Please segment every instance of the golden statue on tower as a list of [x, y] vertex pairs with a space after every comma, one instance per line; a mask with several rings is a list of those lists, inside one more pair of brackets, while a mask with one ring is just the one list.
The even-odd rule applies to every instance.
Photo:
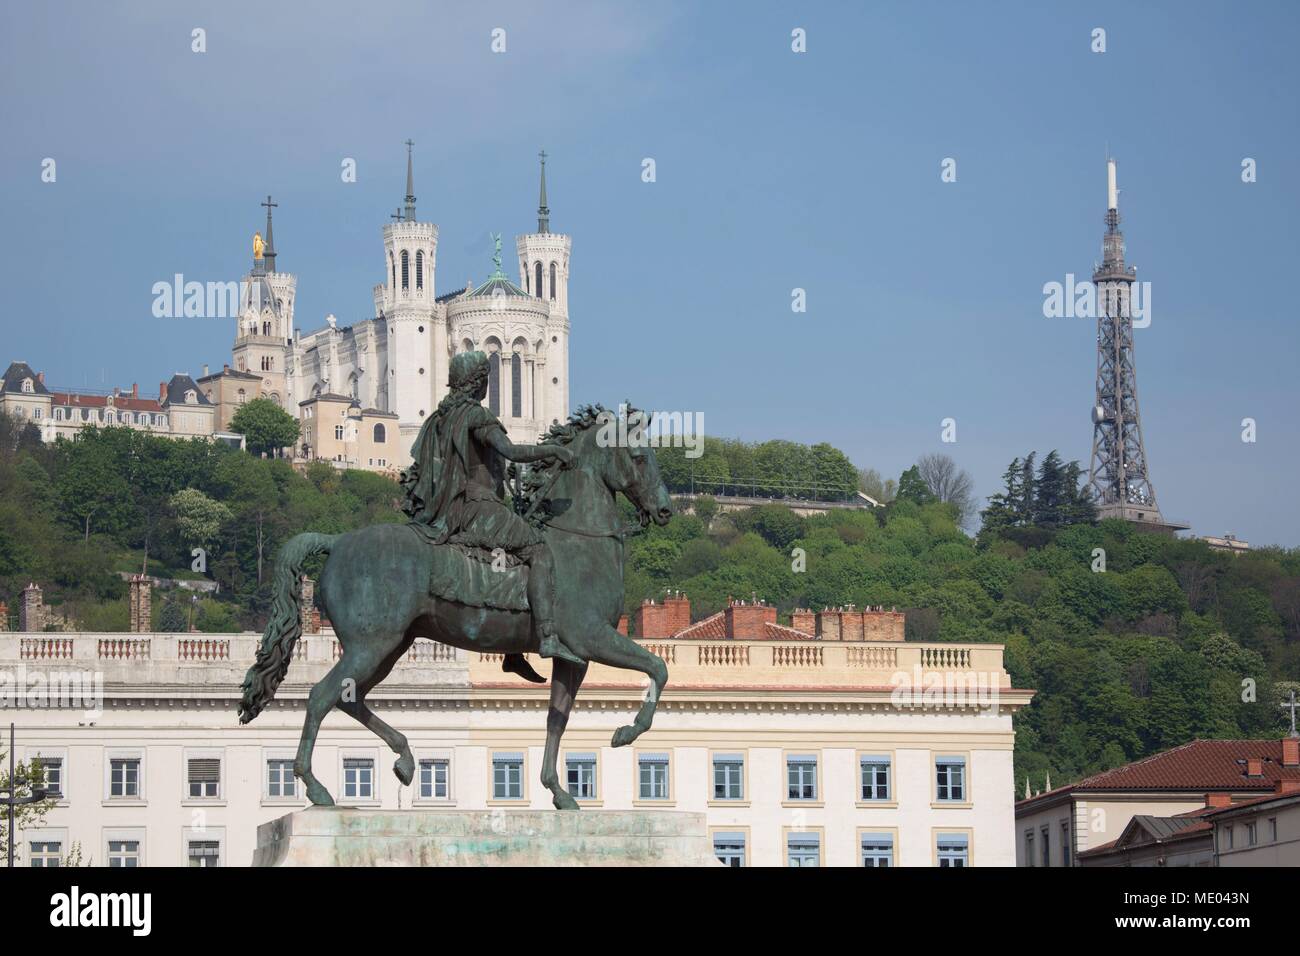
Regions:
[[263, 260], [263, 254], [264, 242], [259, 232], [255, 232], [253, 239], [253, 254], [255, 260]]

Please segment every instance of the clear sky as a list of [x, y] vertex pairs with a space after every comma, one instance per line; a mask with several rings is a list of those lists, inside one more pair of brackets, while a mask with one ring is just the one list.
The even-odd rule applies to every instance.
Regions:
[[[229, 360], [234, 320], [153, 318], [151, 286], [179, 272], [198, 281], [237, 279], [246, 269], [265, 194], [275, 194], [278, 266], [298, 275], [297, 326], [316, 329], [331, 311], [345, 324], [373, 316], [372, 286], [383, 278], [381, 228], [404, 195], [404, 139], [414, 139], [419, 217], [439, 224], [438, 293], [487, 277], [491, 233], [536, 229], [537, 149], [546, 147], [552, 230], [571, 234], [572, 400], [700, 412], [713, 435], [833, 442], [860, 464], [895, 476], [925, 452], [949, 452], [989, 495], [1013, 456], [1053, 449], [1088, 464], [1095, 367], [1095, 322], [1043, 316], [1043, 283], [1088, 276], [1101, 251], [1107, 146], [1117, 159], [1129, 260], [1152, 286], [1152, 325], [1136, 332], [1139, 391], [1151, 474], [1163, 512], [1205, 534], [1235, 533], [1255, 544], [1300, 544], [1296, 288], [1299, 198], [1297, 3], [695, 3], [163, 2], [5, 4], [0, 24], [0, 261], [6, 294], [2, 360], [25, 359], [55, 384], [154, 388], [161, 378]], [[957, 443], [940, 443], [941, 420], [956, 419]], [[206, 29], [207, 53], [190, 52], [193, 28]], [[806, 29], [807, 53], [791, 52], [791, 30]], [[807, 313], [791, 312], [792, 289], [806, 289]], [[356, 159], [358, 182], [342, 183], [341, 161]], [[944, 158], [957, 160], [957, 182], [940, 182]], [[1256, 160], [1258, 182], [1242, 183], [1241, 161]], [[44, 158], [57, 160], [57, 182], [40, 181]], [[1245, 417], [1257, 421], [1257, 442], [1240, 440]], [[491, 52], [492, 29], [505, 29], [506, 52]], [[1106, 29], [1106, 52], [1091, 52], [1095, 27]], [[643, 159], [655, 159], [657, 182], [642, 182]]]

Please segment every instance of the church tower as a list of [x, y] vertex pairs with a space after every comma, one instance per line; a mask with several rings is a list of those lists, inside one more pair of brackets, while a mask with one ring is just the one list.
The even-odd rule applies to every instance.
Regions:
[[368, 359], [376, 367], [359, 369], [359, 376], [378, 375], [384, 379], [374, 384], [379, 408], [397, 414], [402, 440], [414, 439], [425, 417], [433, 412], [434, 383], [446, 381], [448, 365], [445, 323], [435, 322], [436, 307], [434, 282], [438, 231], [437, 225], [417, 221], [413, 179], [413, 142], [408, 139], [406, 194], [403, 207], [392, 217], [394, 221], [383, 228], [385, 280], [375, 288], [376, 313], [385, 330], [386, 341], [382, 350], [387, 357], [386, 368], [381, 363], [378, 351]]
[[549, 317], [542, 341], [533, 343], [536, 369], [542, 385], [540, 392], [541, 402], [537, 417], [544, 425], [565, 420], [569, 412], [568, 341], [569, 337], [568, 294], [571, 237], [550, 231], [550, 210], [547, 202], [545, 162], [547, 155], [544, 150], [539, 153], [541, 165], [537, 232], [518, 236], [516, 242], [522, 288], [533, 297], [545, 300], [549, 308]]
[[278, 272], [273, 235], [272, 209], [278, 206], [269, 195], [263, 205], [267, 209], [265, 235], [256, 241], [251, 271], [243, 278], [241, 301], [232, 356], [236, 370], [260, 377], [261, 385], [257, 397], [268, 397], [296, 414], [287, 380], [289, 352], [288, 344], [292, 336], [294, 300], [296, 293], [296, 275]]

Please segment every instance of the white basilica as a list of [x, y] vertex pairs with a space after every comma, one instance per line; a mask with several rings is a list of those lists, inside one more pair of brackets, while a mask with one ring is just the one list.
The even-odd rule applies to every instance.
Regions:
[[389, 469], [404, 467], [421, 423], [446, 393], [449, 362], [457, 350], [482, 350], [489, 355], [492, 371], [487, 402], [516, 441], [531, 441], [569, 413], [568, 348], [568, 286], [571, 237], [550, 231], [545, 178], [545, 156], [542, 152], [537, 232], [517, 236], [518, 285], [501, 272], [499, 237], [495, 271], [484, 283], [438, 294], [435, 282], [439, 227], [416, 217], [411, 147], [409, 140], [405, 204], [383, 228], [383, 281], [373, 287], [374, 317], [343, 326], [330, 314], [324, 327], [305, 333], [293, 326], [297, 276], [277, 270], [272, 227], [272, 202], [268, 196], [265, 242], [256, 237], [253, 268], [247, 276], [230, 367], [199, 380], [209, 399], [219, 407], [219, 428], [225, 429], [242, 402], [267, 396], [303, 419], [303, 431], [294, 458], [329, 460], [343, 467]]

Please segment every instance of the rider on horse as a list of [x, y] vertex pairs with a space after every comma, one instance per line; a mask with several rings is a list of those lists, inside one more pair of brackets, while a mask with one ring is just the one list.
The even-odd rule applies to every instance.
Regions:
[[[425, 422], [412, 449], [414, 462], [401, 478], [407, 496], [402, 509], [411, 519], [411, 524], [433, 544], [458, 544], [491, 552], [498, 548], [529, 566], [527, 597], [542, 657], [560, 658], [580, 665], [585, 662], [566, 647], [554, 624], [554, 568], [550, 549], [540, 531], [515, 512], [504, 501], [503, 475], [505, 461], [524, 463], [557, 458], [563, 468], [573, 464], [574, 452], [560, 444], [513, 444], [496, 415], [482, 403], [488, 389], [489, 360], [481, 350], [455, 354], [450, 364], [449, 393]], [[520, 655], [509, 654], [502, 669], [541, 681]]]

